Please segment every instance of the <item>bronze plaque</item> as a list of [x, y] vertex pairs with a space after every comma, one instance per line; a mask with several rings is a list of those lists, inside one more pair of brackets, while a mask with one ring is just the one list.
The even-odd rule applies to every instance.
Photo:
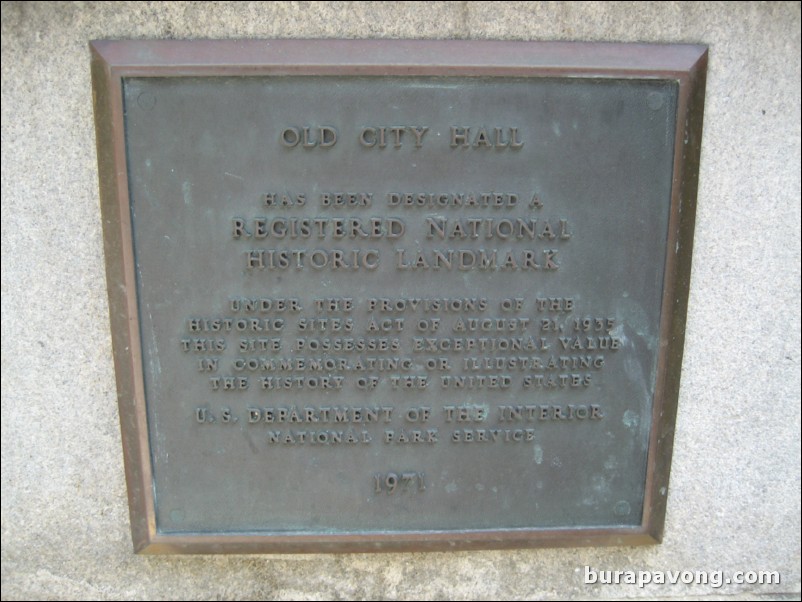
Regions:
[[662, 536], [679, 381], [691, 255], [706, 65], [705, 47], [549, 43], [277, 40], [93, 42], [93, 76], [109, 297], [133, 535], [136, 551], [159, 553], [362, 551], [654, 543]]

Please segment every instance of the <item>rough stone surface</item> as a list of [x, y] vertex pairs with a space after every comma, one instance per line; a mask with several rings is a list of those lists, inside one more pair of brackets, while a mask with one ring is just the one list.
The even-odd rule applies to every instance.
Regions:
[[[800, 581], [800, 3], [461, 2], [101, 3], [2, 3], [2, 599], [487, 599], [624, 598], [634, 597], [799, 599]], [[528, 39], [558, 39], [709, 43], [710, 59], [698, 216], [680, 406], [664, 544], [655, 547], [426, 554], [187, 557], [143, 557], [132, 555], [108, 325], [87, 41], [96, 38], [191, 38], [284, 37]], [[583, 585], [583, 566], [607, 570], [772, 570], [781, 573], [780, 585], [669, 586]]]

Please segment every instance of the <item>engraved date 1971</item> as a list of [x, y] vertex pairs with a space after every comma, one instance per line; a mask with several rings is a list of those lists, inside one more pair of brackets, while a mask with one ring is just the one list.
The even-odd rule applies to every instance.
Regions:
[[389, 472], [385, 473], [376, 473], [373, 475], [374, 485], [374, 492], [377, 494], [385, 493], [389, 495], [405, 492], [422, 492], [426, 490], [425, 479], [425, 474], [422, 472]]

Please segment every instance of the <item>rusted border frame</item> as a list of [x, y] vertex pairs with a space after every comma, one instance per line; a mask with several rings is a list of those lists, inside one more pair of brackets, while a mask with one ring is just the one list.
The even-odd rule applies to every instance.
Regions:
[[[137, 553], [203, 553], [342, 552], [474, 549], [559, 546], [630, 545], [657, 543], [662, 539], [683, 351], [699, 167], [707, 57], [706, 46], [625, 44], [443, 41], [314, 40], [160, 41], [98, 41], [90, 43], [105, 255], [115, 365], [132, 535]], [[139, 329], [125, 149], [122, 90], [124, 77], [255, 75], [309, 75], [559, 77], [674, 80], [679, 84], [670, 213], [660, 323], [660, 344], [649, 445], [642, 525], [633, 528], [465, 530], [449, 531], [370, 532], [329, 535], [315, 533], [281, 534], [200, 534], [164, 535], [157, 531]]]

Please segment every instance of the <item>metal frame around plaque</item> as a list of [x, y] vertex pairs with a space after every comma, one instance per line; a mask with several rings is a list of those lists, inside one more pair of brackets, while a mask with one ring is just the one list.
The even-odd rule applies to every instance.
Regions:
[[[650, 544], [662, 539], [682, 360], [698, 179], [707, 55], [705, 46], [457, 41], [232, 40], [224, 41], [98, 41], [91, 44], [100, 187], [111, 325], [132, 533], [137, 553], [225, 553], [385, 551]], [[607, 82], [612, 86], [638, 82], [665, 82], [676, 87], [671, 143], [669, 200], [662, 283], [654, 377], [640, 515], [625, 524], [562, 524], [505, 526], [503, 519], [490, 528], [450, 522], [447, 528], [394, 527], [336, 528], [311, 524], [224, 529], [196, 524], [186, 530], [164, 527], [156, 506], [160, 494], [154, 483], [154, 436], [147, 406], [163, 400], [147, 398], [146, 376], [154, 359], [143, 340], [140, 275], [134, 233], [139, 224], [130, 198], [137, 185], [130, 155], [136, 143], [130, 141], [125, 102], [127, 82], [153, 79], [216, 82], [228, 77], [234, 86], [247, 78], [321, 78], [359, 78], [368, 85], [385, 77], [390, 86], [399, 78], [432, 78], [458, 87], [467, 81], [537, 81], [546, 79], [558, 86], [572, 82]], [[266, 144], [279, 144], [275, 123], [265, 133]], [[329, 494], [322, 484], [316, 493], [323, 498]], [[161, 379], [179, 378], [172, 374], [160, 374]], [[276, 457], [265, 454], [264, 463]]]

